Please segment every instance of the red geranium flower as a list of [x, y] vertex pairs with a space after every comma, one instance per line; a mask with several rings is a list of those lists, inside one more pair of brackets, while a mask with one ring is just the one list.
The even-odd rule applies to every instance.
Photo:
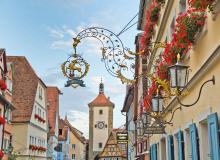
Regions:
[[4, 154], [2, 150], [0, 150], [0, 158], [3, 158]]
[[0, 118], [0, 124], [5, 125], [6, 121], [1, 115]]
[[4, 80], [1, 79], [0, 82], [0, 89], [3, 90], [3, 91], [7, 89], [7, 86]]

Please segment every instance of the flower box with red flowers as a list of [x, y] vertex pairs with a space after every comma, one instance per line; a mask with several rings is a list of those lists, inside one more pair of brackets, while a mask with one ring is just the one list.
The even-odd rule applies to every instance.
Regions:
[[35, 115], [35, 119], [36, 119], [40, 122], [46, 123], [44, 122], [46, 122], [43, 118], [36, 114]]
[[2, 159], [4, 156], [4, 154], [2, 150], [0, 150], [0, 158]]
[[0, 82], [0, 89], [3, 91], [7, 89], [7, 86], [4, 80], [1, 79]]
[[5, 125], [6, 121], [1, 115], [0, 117], [0, 123], [1, 125]]

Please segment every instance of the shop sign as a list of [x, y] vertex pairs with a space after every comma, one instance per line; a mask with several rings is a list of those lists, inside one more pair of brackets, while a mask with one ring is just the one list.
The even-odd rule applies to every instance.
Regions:
[[126, 132], [120, 132], [116, 133], [116, 135], [117, 143], [126, 143], [127, 145], [128, 141], [128, 133]]
[[144, 134], [165, 134], [165, 127], [163, 126], [147, 126], [144, 130]]

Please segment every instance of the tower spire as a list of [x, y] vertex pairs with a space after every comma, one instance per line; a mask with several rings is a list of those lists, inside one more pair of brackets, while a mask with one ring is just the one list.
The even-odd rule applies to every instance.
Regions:
[[102, 77], [101, 79], [101, 83], [99, 85], [99, 94], [104, 94], [104, 85], [102, 81]]

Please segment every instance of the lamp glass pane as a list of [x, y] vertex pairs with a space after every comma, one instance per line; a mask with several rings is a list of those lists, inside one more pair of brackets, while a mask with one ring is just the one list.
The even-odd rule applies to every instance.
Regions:
[[158, 112], [158, 104], [159, 106], [158, 102], [158, 98], [157, 97], [153, 97], [155, 98], [152, 98], [152, 109], [154, 112]]
[[177, 84], [178, 82], [177, 86], [181, 88], [184, 88], [186, 83], [187, 69], [186, 67], [178, 67], [177, 72]]
[[159, 103], [159, 112], [162, 112], [163, 110], [163, 98], [159, 98], [161, 99], [158, 99]]
[[142, 119], [145, 126], [147, 122], [147, 119], [146, 114], [142, 114]]
[[170, 70], [170, 77], [171, 87], [174, 88], [177, 86], [176, 81], [176, 67], [169, 68]]

